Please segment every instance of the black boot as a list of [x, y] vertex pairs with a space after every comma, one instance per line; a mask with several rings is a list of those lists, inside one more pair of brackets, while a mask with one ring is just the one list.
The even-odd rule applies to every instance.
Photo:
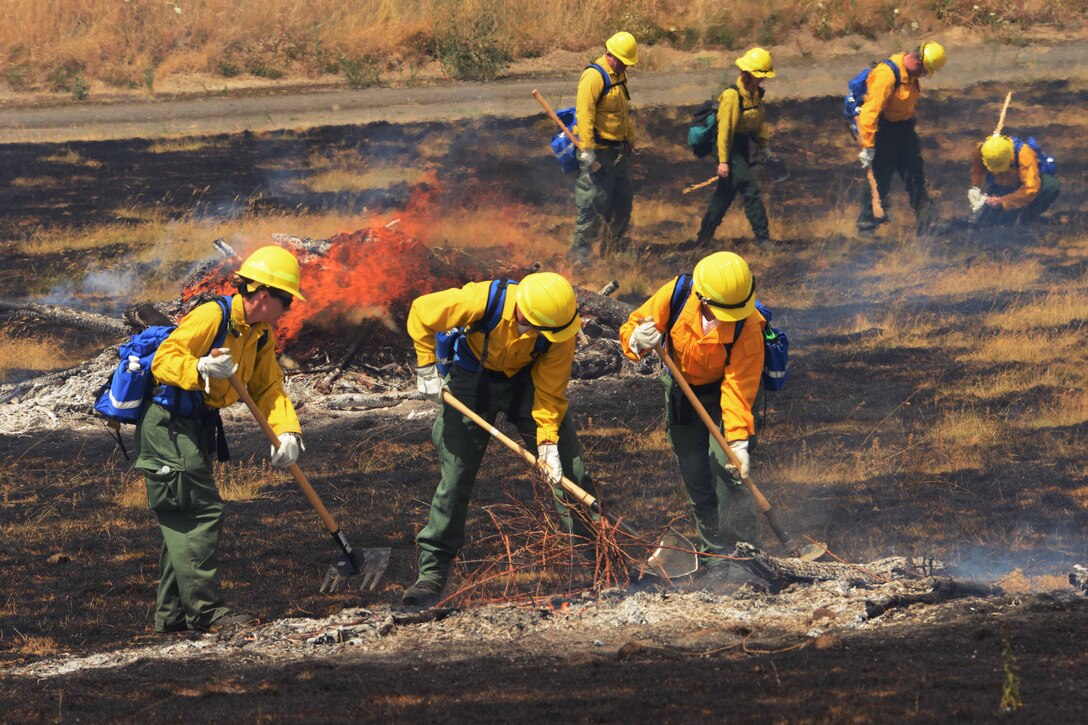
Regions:
[[432, 580], [419, 580], [403, 592], [401, 603], [406, 606], [429, 608], [441, 601], [444, 583]]

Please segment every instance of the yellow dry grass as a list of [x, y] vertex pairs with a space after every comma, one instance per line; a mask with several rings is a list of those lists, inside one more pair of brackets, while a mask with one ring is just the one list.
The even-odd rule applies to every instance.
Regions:
[[1026, 303], [1011, 307], [1005, 310], [989, 314], [982, 323], [986, 328], [999, 330], [1012, 331], [1043, 327], [1055, 327], [1088, 321], [1088, 296], [1084, 295], [1081, 290], [1066, 290], [1054, 291], [1036, 296]]
[[422, 171], [408, 167], [379, 167], [360, 172], [341, 170], [333, 170], [321, 172], [301, 179], [301, 186], [315, 193], [359, 192], [375, 189], [383, 189], [398, 183], [415, 184], [422, 175]]
[[52, 339], [19, 337], [6, 330], [0, 329], [0, 379], [12, 379], [12, 375], [21, 371], [30, 372], [56, 371], [79, 361], [64, 352], [69, 346], [58, 345], [56, 340]]
[[168, 138], [156, 140], [147, 147], [146, 151], [154, 154], [177, 153], [188, 153], [225, 147], [226, 141], [211, 138], [191, 137], [173, 139]]
[[[258, 464], [239, 462], [213, 464], [213, 474], [221, 497], [227, 501], [249, 501], [270, 498], [266, 489], [277, 484], [284, 474], [264, 460]], [[114, 493], [112, 499], [115, 504], [123, 508], [142, 509], [147, 507], [147, 494], [143, 476], [139, 471], [134, 470], [122, 476], [120, 488]]]
[[89, 159], [83, 156], [73, 149], [68, 148], [64, 148], [42, 157], [39, 161], [51, 163], [58, 163], [89, 168], [97, 168], [101, 166], [101, 162], [93, 159]]

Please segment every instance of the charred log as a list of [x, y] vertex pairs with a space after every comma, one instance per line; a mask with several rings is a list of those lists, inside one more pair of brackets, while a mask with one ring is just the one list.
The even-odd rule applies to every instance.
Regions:
[[594, 379], [618, 373], [621, 368], [624, 358], [621, 352], [617, 341], [609, 339], [589, 339], [585, 346], [580, 346], [576, 353], [572, 364], [571, 377], [575, 379]]
[[773, 556], [747, 543], [739, 541], [733, 554], [747, 570], [781, 588], [793, 583], [825, 581], [838, 581], [855, 586], [869, 586], [895, 579], [922, 579], [944, 568], [941, 563], [929, 558], [891, 557], [861, 566], [830, 562], [810, 562], [795, 558], [782, 558]]
[[7, 312], [34, 317], [55, 325], [80, 328], [104, 334], [124, 335], [129, 331], [124, 320], [90, 312], [54, 305], [45, 305], [24, 301], [0, 300], [0, 312]]
[[582, 287], [575, 287], [580, 312], [585, 316], [591, 316], [603, 324], [615, 330], [619, 329], [626, 321], [634, 307], [609, 297], [603, 296]]
[[935, 604], [958, 598], [999, 596], [1005, 593], [999, 587], [972, 582], [957, 581], [949, 578], [938, 578], [933, 580], [933, 589], [929, 592], [914, 594], [902, 594], [879, 600], [865, 600], [865, 619], [871, 620], [882, 615], [891, 609], [907, 607], [916, 604]]

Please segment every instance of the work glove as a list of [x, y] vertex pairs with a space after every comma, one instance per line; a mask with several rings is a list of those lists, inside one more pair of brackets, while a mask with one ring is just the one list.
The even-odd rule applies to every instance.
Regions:
[[280, 446], [271, 448], [271, 462], [273, 466], [280, 468], [287, 468], [296, 463], [301, 453], [305, 448], [300, 436], [296, 433], [282, 433], [278, 437]]
[[550, 483], [554, 484], [558, 484], [562, 478], [563, 472], [558, 450], [558, 445], [555, 443], [543, 443], [538, 445], [537, 458], [538, 463], [544, 471]]
[[971, 187], [967, 193], [968, 200], [970, 207], [972, 218], [977, 218], [986, 204], [988, 197], [979, 187]]
[[862, 169], [867, 169], [871, 166], [875, 153], [875, 147], [870, 147], [868, 148], [863, 148], [861, 152], [858, 154], [858, 158], [861, 165]]
[[198, 373], [205, 378], [205, 393], [210, 395], [210, 379], [227, 379], [237, 371], [238, 365], [233, 359], [230, 350], [226, 348], [219, 348], [217, 357], [210, 355], [199, 358], [197, 364]]
[[578, 158], [583, 167], [592, 167], [596, 160], [595, 150], [591, 149], [585, 149], [579, 152]]
[[656, 327], [652, 317], [648, 317], [643, 320], [635, 329], [631, 334], [628, 343], [629, 347], [636, 355], [643, 351], [650, 350], [661, 342], [663, 338], [662, 334]]
[[758, 157], [761, 162], [768, 163], [773, 161], [774, 157], [769, 147], [765, 147], [758, 150]]
[[431, 365], [416, 367], [417, 381], [417, 390], [428, 398], [440, 403], [442, 402], [442, 393], [446, 383], [440, 374], [435, 363]]
[[729, 447], [736, 457], [741, 467], [738, 477], [736, 467], [730, 463], [725, 466], [726, 472], [735, 477], [743, 478], [747, 478], [750, 467], [750, 461], [748, 451], [748, 439], [743, 439], [730, 442]]

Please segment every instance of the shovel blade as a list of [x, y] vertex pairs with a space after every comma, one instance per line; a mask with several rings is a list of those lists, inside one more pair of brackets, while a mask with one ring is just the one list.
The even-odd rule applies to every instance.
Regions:
[[353, 550], [350, 557], [345, 553], [327, 570], [319, 591], [323, 593], [334, 593], [347, 590], [352, 577], [359, 576], [358, 592], [373, 591], [388, 567], [392, 550], [387, 547], [357, 550]]
[[698, 570], [698, 553], [690, 540], [677, 532], [670, 530], [661, 540], [654, 551], [644, 564], [644, 573], [671, 580], [692, 574]]

